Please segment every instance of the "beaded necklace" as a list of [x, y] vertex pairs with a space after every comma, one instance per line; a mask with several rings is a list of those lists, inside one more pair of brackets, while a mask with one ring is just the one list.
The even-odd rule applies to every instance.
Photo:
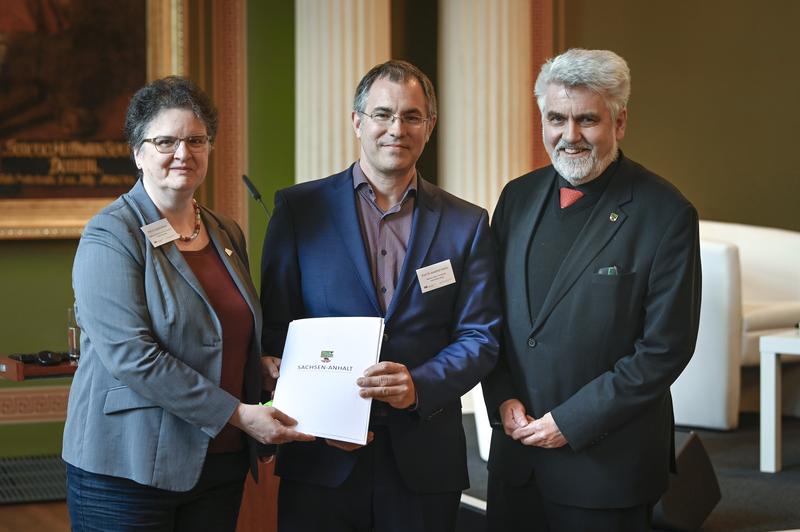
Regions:
[[195, 224], [193, 233], [189, 236], [180, 235], [180, 241], [189, 242], [195, 240], [199, 235], [201, 226], [201, 222], [200, 209], [195, 199], [192, 199], [192, 204], [194, 209], [195, 215]]

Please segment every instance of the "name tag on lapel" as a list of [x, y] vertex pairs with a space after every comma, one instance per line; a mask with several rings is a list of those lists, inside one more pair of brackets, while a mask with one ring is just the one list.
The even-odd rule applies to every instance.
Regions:
[[422, 293], [424, 293], [455, 283], [456, 281], [450, 260], [449, 259], [421, 268], [416, 271]]
[[165, 217], [159, 220], [150, 224], [145, 225], [140, 228], [154, 247], [158, 247], [172, 241], [177, 240], [180, 236], [169, 223]]

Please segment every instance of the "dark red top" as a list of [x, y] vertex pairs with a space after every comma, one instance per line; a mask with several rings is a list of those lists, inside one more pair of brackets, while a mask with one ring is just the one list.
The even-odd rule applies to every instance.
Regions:
[[[253, 315], [213, 245], [209, 243], [204, 249], [196, 251], [182, 251], [184, 257], [202, 286], [221, 324], [222, 330], [222, 362], [220, 387], [241, 400], [243, 393], [244, 373], [247, 357], [253, 337]], [[243, 432], [239, 429], [229, 424], [209, 443], [208, 453], [234, 452], [241, 450], [244, 446]]]

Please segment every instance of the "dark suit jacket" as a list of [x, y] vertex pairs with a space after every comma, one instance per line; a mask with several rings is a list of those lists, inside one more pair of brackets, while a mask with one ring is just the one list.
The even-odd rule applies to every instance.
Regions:
[[[499, 427], [498, 405], [510, 398], [519, 399], [536, 419], [550, 411], [569, 445], [551, 450], [521, 446], [495, 428], [488, 468], [513, 485], [527, 482], [533, 470], [542, 494], [560, 504], [585, 507], [625, 507], [656, 501], [667, 486], [670, 463], [674, 463], [672, 406], [669, 387], [685, 367], [694, 350], [699, 318], [701, 278], [697, 213], [693, 206], [668, 182], [621, 155], [620, 164], [561, 265], [537, 316], [529, 316], [526, 260], [534, 226], [543, 209], [556, 173], [551, 165], [508, 183], [501, 196], [491, 224], [500, 249], [506, 327], [500, 361], [482, 385], [491, 419]], [[599, 269], [617, 265], [620, 275], [600, 275]]]
[[[418, 409], [412, 412], [392, 409], [382, 422], [388, 425], [395, 457], [406, 486], [419, 492], [458, 491], [468, 486], [464, 435], [461, 420], [460, 396], [472, 388], [494, 366], [498, 350], [501, 316], [494, 247], [485, 210], [454, 197], [420, 178], [407, 253], [393, 298], [385, 316], [385, 334], [380, 359], [404, 363], [410, 370], [418, 396]], [[343, 316], [382, 316], [360, 229], [351, 168], [322, 180], [300, 184], [276, 193], [275, 210], [265, 237], [262, 270], [262, 308], [265, 313], [263, 346], [266, 353], [282, 354], [288, 323], [297, 318]], [[321, 441], [280, 445], [276, 469], [279, 476], [326, 486], [338, 486], [349, 476], [357, 454], [337, 450]], [[422, 294], [416, 274], [418, 268], [450, 259], [457, 283]]]

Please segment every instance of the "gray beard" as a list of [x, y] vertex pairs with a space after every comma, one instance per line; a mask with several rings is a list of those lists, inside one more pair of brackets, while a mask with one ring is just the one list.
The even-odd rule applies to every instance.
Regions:
[[554, 167], [560, 175], [572, 185], [575, 186], [586, 183], [598, 177], [617, 158], [618, 152], [616, 144], [607, 157], [600, 160], [593, 150], [589, 157], [578, 159], [561, 158], [559, 149], [554, 149], [550, 154], [551, 161]]

